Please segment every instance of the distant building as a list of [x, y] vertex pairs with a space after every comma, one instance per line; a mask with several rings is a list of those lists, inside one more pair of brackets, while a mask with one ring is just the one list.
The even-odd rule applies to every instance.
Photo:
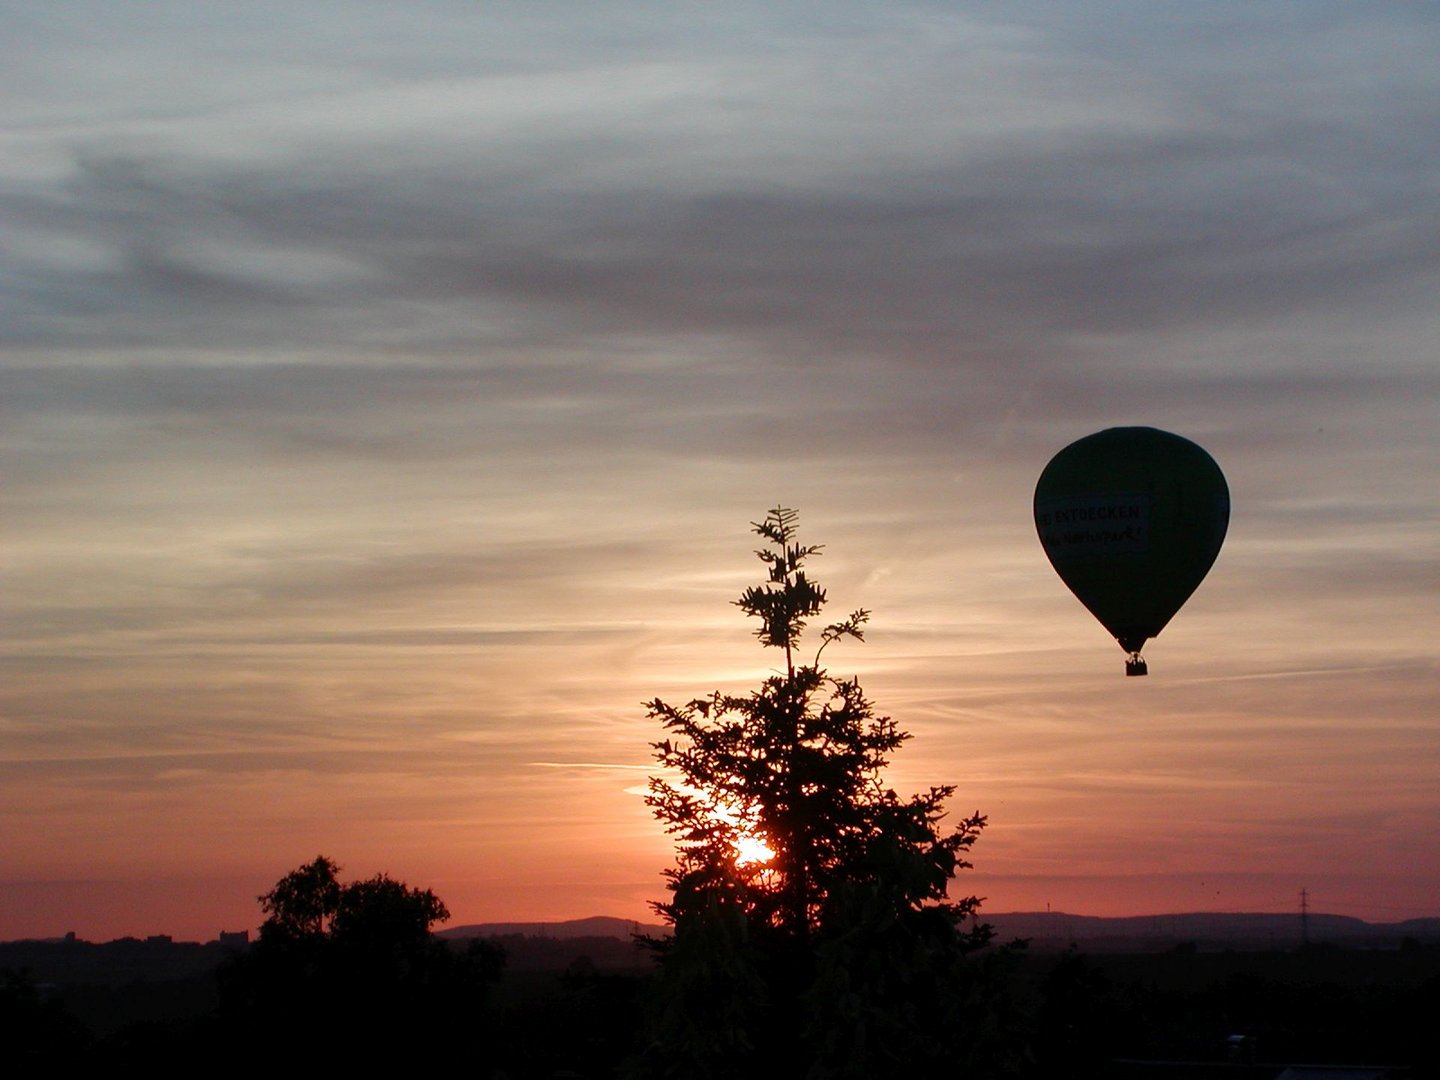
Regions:
[[249, 930], [244, 930], [232, 932], [221, 930], [218, 936], [218, 943], [223, 946], [240, 948], [249, 945]]

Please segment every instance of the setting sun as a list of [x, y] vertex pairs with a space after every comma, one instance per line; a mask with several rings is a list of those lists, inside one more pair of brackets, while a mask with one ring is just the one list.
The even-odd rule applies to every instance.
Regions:
[[775, 853], [761, 836], [751, 834], [739, 837], [735, 844], [735, 862], [737, 866], [742, 866], [767, 863], [774, 857]]

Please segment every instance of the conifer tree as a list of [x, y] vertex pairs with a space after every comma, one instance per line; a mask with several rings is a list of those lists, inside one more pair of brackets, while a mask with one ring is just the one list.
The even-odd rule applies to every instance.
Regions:
[[856, 679], [832, 676], [820, 663], [827, 647], [844, 639], [862, 641], [869, 614], [863, 609], [821, 628], [813, 655], [802, 651], [803, 632], [824, 608], [827, 594], [808, 577], [807, 565], [822, 549], [798, 543], [795, 512], [778, 506], [752, 528], [766, 543], [755, 554], [766, 566], [766, 580], [745, 590], [735, 604], [759, 623], [754, 635], [784, 659], [758, 689], [744, 696], [716, 692], [676, 707], [657, 698], [646, 705], [667, 736], [652, 746], [668, 776], [652, 778], [647, 802], [676, 842], [676, 864], [665, 872], [669, 897], [653, 906], [674, 928], [674, 938], [660, 946], [662, 971], [648, 1060], [650, 1075], [736, 1075], [735, 1068], [785, 1069], [790, 1075], [883, 1075], [954, 1054], [954, 1034], [934, 1030], [945, 1010], [962, 1011], [973, 986], [962, 957], [988, 940], [989, 928], [965, 924], [979, 908], [977, 897], [949, 898], [946, 889], [986, 821], [978, 812], [942, 829], [950, 785], [902, 798], [884, 782], [890, 756], [910, 737], [890, 718], [877, 713]]

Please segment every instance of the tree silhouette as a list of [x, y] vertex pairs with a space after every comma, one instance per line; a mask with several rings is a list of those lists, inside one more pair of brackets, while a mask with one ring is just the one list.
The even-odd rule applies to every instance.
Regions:
[[255, 947], [221, 971], [221, 1017], [246, 1032], [245, 1044], [257, 1058], [282, 1050], [289, 1057], [330, 1064], [340, 1060], [363, 1063], [377, 1052], [402, 1053], [413, 1061], [439, 1059], [481, 1067], [491, 1052], [476, 1036], [483, 1028], [485, 1001], [503, 966], [503, 952], [492, 943], [478, 939], [457, 947], [432, 937], [432, 927], [450, 917], [442, 901], [429, 889], [413, 888], [384, 874], [343, 884], [338, 880], [339, 866], [322, 855], [284, 876], [259, 902], [266, 915]]
[[677, 707], [657, 698], [646, 705], [668, 736], [652, 746], [669, 776], [652, 778], [647, 802], [677, 843], [676, 864], [665, 872], [669, 897], [653, 906], [675, 929], [673, 940], [661, 943], [661, 986], [652, 1015], [653, 1042], [641, 1072], [664, 1075], [732, 1075], [739, 1067], [828, 1076], [877, 1076], [956, 1059], [973, 997], [975, 968], [963, 956], [989, 940], [988, 927], [963, 925], [978, 910], [978, 898], [947, 899], [948, 885], [986, 821], [976, 812], [946, 831], [940, 825], [950, 785], [903, 798], [883, 782], [890, 756], [909, 738], [891, 718], [877, 714], [856, 680], [833, 677], [819, 664], [827, 646], [846, 638], [862, 641], [869, 613], [862, 609], [822, 629], [813, 658], [800, 660], [803, 631], [825, 606], [827, 594], [807, 577], [806, 566], [822, 549], [797, 542], [795, 511], [778, 507], [752, 527], [767, 544], [755, 553], [768, 569], [765, 581], [746, 590], [735, 604], [758, 621], [759, 643], [783, 653], [783, 666], [746, 697], [715, 692]]
[[267, 917], [260, 929], [262, 941], [294, 941], [323, 937], [339, 906], [342, 892], [338, 877], [339, 867], [326, 856], [318, 856], [315, 860], [283, 876], [273, 889], [259, 897], [260, 907]]

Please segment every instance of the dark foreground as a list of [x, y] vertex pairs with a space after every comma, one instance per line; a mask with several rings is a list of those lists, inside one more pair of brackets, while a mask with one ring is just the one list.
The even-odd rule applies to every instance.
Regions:
[[[163, 942], [17, 943], [0, 946], [0, 1032], [10, 1061], [27, 1065], [188, 1065], [217, 1060], [259, 1064], [280, 1052], [295, 1060], [337, 1065], [385, 1060], [464, 1067], [473, 1075], [503, 1077], [620, 1077], [643, 1043], [646, 994], [654, 993], [646, 956], [628, 943], [602, 937], [559, 941], [514, 936], [496, 940], [506, 962], [450, 989], [416, 987], [409, 998], [353, 996], [354, 985], [328, 995], [316, 984], [272, 1007], [257, 1007], [254, 991], [235, 993], [236, 971], [244, 971], [244, 950]], [[1113, 954], [1022, 950], [1007, 962], [1005, 978], [992, 991], [1007, 997], [1003, 1032], [994, 1032], [1016, 1047], [1007, 1075], [1035, 1077], [1276, 1077], [1286, 1065], [1389, 1066], [1390, 1071], [1315, 1073], [1336, 1078], [1365, 1075], [1440, 1077], [1440, 944], [1408, 940], [1400, 949], [1374, 950], [1320, 946], [1290, 951], [1224, 952], [1182, 945], [1164, 952]], [[355, 1000], [389, 1001], [381, 1012], [352, 1005]]]

